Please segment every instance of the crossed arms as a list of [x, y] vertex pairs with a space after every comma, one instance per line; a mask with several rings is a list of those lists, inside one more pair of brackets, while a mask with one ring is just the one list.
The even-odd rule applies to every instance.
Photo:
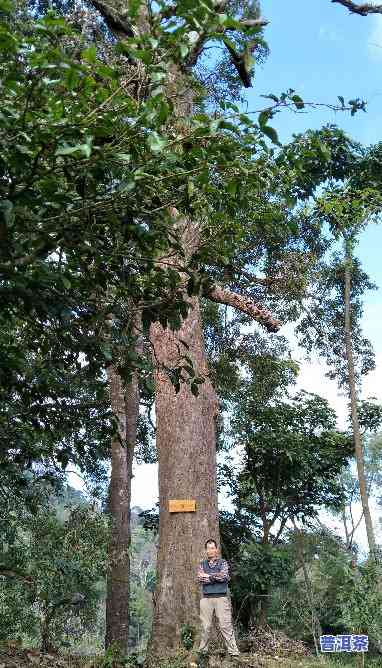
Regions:
[[228, 582], [230, 579], [227, 562], [224, 559], [221, 564], [221, 570], [213, 574], [208, 574], [204, 572], [202, 563], [199, 564], [197, 574], [198, 581], [205, 584], [215, 582]]

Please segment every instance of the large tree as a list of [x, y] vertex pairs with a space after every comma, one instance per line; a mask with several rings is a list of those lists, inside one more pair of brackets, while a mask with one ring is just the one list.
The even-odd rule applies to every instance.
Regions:
[[[160, 545], [158, 559], [158, 582], [150, 652], [152, 656], [177, 650], [181, 642], [181, 626], [186, 623], [196, 624], [198, 591], [193, 573], [205, 539], [211, 535], [219, 539], [217, 504], [215, 448], [215, 421], [218, 407], [215, 393], [209, 380], [198, 303], [199, 287], [190, 287], [188, 275], [184, 275], [178, 289], [187, 297], [189, 310], [177, 331], [169, 330], [166, 319], [160, 324], [152, 324], [150, 335], [156, 368], [156, 408], [160, 498]], [[141, 46], [146, 46], [153, 37], [160, 35], [168, 43], [174, 34], [174, 29], [185, 31], [184, 60], [167, 62], [165, 76], [174, 106], [173, 127], [183, 127], [182, 134], [188, 145], [187, 151], [195, 153], [195, 132], [197, 124], [184, 119], [194, 112], [194, 94], [187, 79], [186, 70], [201, 52], [213, 29], [224, 37], [227, 27], [223, 24], [229, 19], [224, 15], [215, 15], [213, 5], [208, 11], [197, 5], [194, 10], [180, 3], [175, 8], [169, 6], [160, 13], [147, 13], [147, 7], [142, 5], [136, 16], [130, 15], [130, 28], [122, 17], [111, 13], [108, 7], [97, 1], [96, 5], [115, 34], [128, 40], [141, 39]], [[201, 220], [201, 212], [196, 205], [194, 218], [184, 215], [179, 208], [170, 208], [169, 213], [173, 221], [173, 228], [180, 240], [180, 255], [164, 258], [168, 264], [177, 267], [182, 256], [189, 265], [204, 248], [206, 227], [211, 224]], [[261, 309], [243, 296], [236, 295], [210, 284], [204, 291], [214, 299], [233, 303], [265, 322], [272, 330], [278, 326], [268, 312]], [[170, 515], [168, 504], [170, 498], [195, 498], [197, 505], [196, 514]], [[246, 55], [235, 54], [234, 65], [248, 81], [249, 74], [248, 58], [250, 54], [248, 45]], [[232, 23], [232, 29], [257, 33], [258, 21], [249, 17], [241, 25]], [[185, 368], [192, 377], [191, 385], [180, 383], [181, 373]], [[205, 23], [196, 40], [190, 34], [192, 29], [201, 22]], [[167, 28], [160, 33], [159, 28], [161, 21]], [[214, 178], [220, 180], [216, 164]], [[216, 31], [220, 20], [223, 28]], [[154, 54], [154, 58], [159, 56], [159, 48]], [[234, 50], [230, 42], [228, 49]]]

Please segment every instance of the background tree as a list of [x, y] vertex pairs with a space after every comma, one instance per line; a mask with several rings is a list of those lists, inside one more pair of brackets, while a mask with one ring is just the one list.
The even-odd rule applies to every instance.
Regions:
[[[254, 382], [242, 383], [242, 393], [233, 417], [232, 426], [235, 442], [243, 448], [243, 461], [237, 476], [229, 481], [235, 504], [242, 514], [252, 514], [261, 520], [256, 540], [264, 547], [269, 570], [271, 562], [268, 553], [272, 553], [271, 545], [278, 546], [289, 523], [299, 520], [305, 521], [316, 516], [320, 508], [338, 508], [343, 501], [343, 492], [338, 476], [351, 455], [351, 443], [347, 435], [336, 431], [336, 417], [326, 401], [317, 396], [300, 393], [293, 397], [272, 398], [262, 405], [253, 389]], [[264, 625], [267, 619], [267, 597], [270, 592], [262, 578], [260, 616], [257, 622]], [[273, 577], [277, 580], [280, 568], [276, 567]], [[279, 549], [274, 550], [276, 561]], [[253, 595], [256, 602], [256, 587]], [[260, 565], [257, 572], [262, 573]]]
[[[4, 639], [25, 634], [40, 645], [44, 652], [63, 644], [65, 634], [75, 635], [75, 631], [83, 632], [93, 619], [100, 600], [99, 582], [105, 576], [108, 533], [105, 517], [82, 502], [74, 506], [73, 499], [59, 520], [54, 509], [50, 512], [47, 505], [34, 514], [16, 504], [7, 517], [1, 520], [5, 531], [2, 536], [1, 565], [2, 582], [1, 589], [2, 632]], [[52, 501], [52, 496], [47, 500]]]
[[[314, 341], [321, 353], [325, 355], [332, 375], [337, 378], [339, 385], [346, 386], [349, 397], [352, 426], [361, 498], [370, 551], [375, 554], [375, 540], [368, 500], [363, 452], [358, 411], [358, 390], [362, 376], [374, 367], [373, 354], [369, 343], [362, 335], [360, 324], [362, 309], [361, 295], [366, 288], [373, 287], [354, 257], [354, 246], [361, 229], [379, 213], [381, 203], [378, 191], [368, 188], [362, 190], [354, 188], [350, 178], [350, 184], [342, 188], [333, 186], [317, 200], [318, 215], [322, 215], [329, 224], [335, 237], [341, 239], [343, 246], [343, 256], [335, 257], [333, 266], [324, 269], [321, 278], [320, 299], [298, 327], [302, 342], [311, 349]], [[320, 311], [320, 323], [314, 335], [313, 331], [315, 317]], [[331, 310], [327, 311], [330, 302]]]

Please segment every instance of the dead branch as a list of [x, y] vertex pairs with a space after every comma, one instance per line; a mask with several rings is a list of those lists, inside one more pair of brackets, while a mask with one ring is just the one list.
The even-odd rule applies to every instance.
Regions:
[[370, 14], [382, 14], [382, 4], [376, 5], [369, 3], [358, 4], [350, 0], [330, 0], [334, 3], [340, 4], [349, 10], [350, 13], [354, 13], [362, 16], [366, 16]]
[[273, 317], [270, 311], [260, 305], [254, 303], [251, 298], [244, 295], [238, 294], [221, 287], [215, 284], [211, 289], [205, 288], [203, 295], [212, 301], [230, 306], [250, 316], [255, 320], [259, 322], [270, 332], [276, 332], [280, 329], [281, 323]]

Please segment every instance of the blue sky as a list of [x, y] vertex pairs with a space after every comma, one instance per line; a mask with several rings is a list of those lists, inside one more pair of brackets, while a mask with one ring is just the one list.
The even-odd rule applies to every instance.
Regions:
[[[367, 101], [367, 113], [359, 112], [352, 118], [349, 112], [336, 112], [323, 108], [298, 113], [284, 111], [271, 120], [282, 142], [290, 140], [293, 134], [311, 128], [318, 128], [327, 123], [335, 123], [353, 137], [367, 146], [382, 140], [382, 15], [363, 17], [349, 14], [345, 8], [328, 0], [262, 0], [262, 15], [271, 22], [265, 29], [265, 36], [270, 48], [270, 55], [265, 64], [257, 69], [252, 88], [247, 92], [248, 110], [261, 108], [266, 101], [260, 95], [271, 93], [278, 94], [292, 87], [306, 101], [334, 104], [340, 94], [347, 100], [358, 97]], [[379, 226], [372, 226], [363, 234], [357, 251], [365, 269], [377, 285], [382, 286], [381, 240], [382, 231]], [[382, 354], [382, 342], [379, 335], [378, 311], [382, 303], [381, 293], [377, 291], [369, 294], [366, 299], [364, 330], [373, 342], [376, 352]]]
[[319, 127], [326, 122], [335, 122], [359, 141], [368, 144], [380, 141], [382, 137], [382, 84], [381, 77], [382, 55], [382, 16], [361, 17], [349, 14], [345, 8], [324, 0], [262, 0], [262, 15], [270, 21], [264, 32], [271, 51], [268, 61], [257, 70], [252, 89], [247, 94], [249, 108], [257, 108], [265, 102], [258, 96], [269, 92], [278, 93], [292, 87], [307, 101], [326, 103], [336, 103], [338, 94], [347, 100], [357, 97], [368, 101], [368, 114], [361, 113], [352, 118], [350, 114], [325, 110], [308, 111], [304, 114], [284, 113], [278, 117], [275, 123], [282, 141], [287, 141], [293, 133], [312, 127]]
[[[265, 29], [265, 37], [270, 48], [270, 54], [265, 64], [257, 68], [252, 88], [246, 95], [249, 110], [262, 108], [266, 102], [260, 95], [271, 93], [278, 94], [292, 87], [306, 101], [334, 104], [340, 94], [347, 100], [358, 97], [367, 101], [367, 113], [359, 112], [352, 118], [349, 112], [336, 112], [323, 108], [296, 113], [285, 110], [272, 119], [272, 124], [277, 130], [281, 141], [286, 142], [292, 138], [293, 133], [302, 132], [309, 128], [318, 128], [327, 123], [335, 123], [352, 137], [368, 146], [382, 140], [382, 15], [363, 17], [351, 14], [343, 7], [328, 0], [262, 0], [262, 16], [271, 22]], [[366, 271], [378, 286], [382, 287], [382, 269], [381, 252], [382, 228], [375, 224], [363, 233], [358, 248], [358, 254]], [[382, 341], [380, 336], [379, 313], [382, 302], [381, 290], [369, 292], [365, 299], [364, 333], [372, 340], [376, 353], [382, 357]]]

